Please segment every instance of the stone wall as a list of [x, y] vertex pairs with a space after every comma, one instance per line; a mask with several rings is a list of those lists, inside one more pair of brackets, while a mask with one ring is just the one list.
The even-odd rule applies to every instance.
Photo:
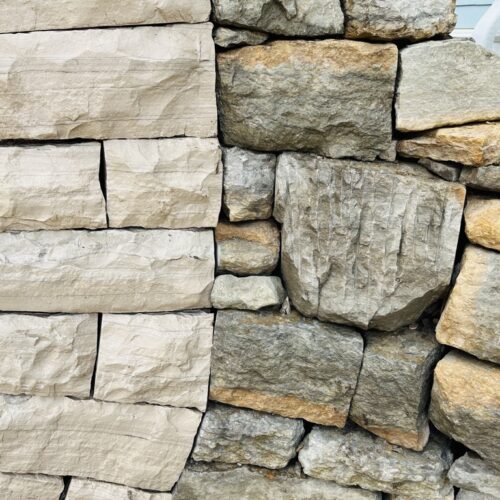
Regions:
[[491, 500], [500, 494], [500, 60], [471, 41], [453, 40], [455, 0], [220, 0], [62, 1], [5, 0], [0, 6], [0, 307], [0, 498], [8, 500], [268, 500], [394, 499], [399, 500]]

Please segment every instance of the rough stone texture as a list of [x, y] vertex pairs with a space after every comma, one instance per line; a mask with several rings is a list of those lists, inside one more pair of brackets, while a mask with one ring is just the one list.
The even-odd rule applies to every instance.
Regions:
[[449, 161], [464, 165], [475, 167], [482, 167], [500, 162], [500, 122], [470, 125], [459, 127], [443, 128], [427, 132], [419, 136], [398, 141], [397, 149], [400, 155], [417, 158], [428, 158], [440, 161]]
[[468, 355], [452, 351], [442, 360], [438, 364], [435, 371], [430, 410], [430, 417], [434, 425], [441, 431], [475, 451], [484, 459], [500, 471], [500, 428], [497, 423], [500, 412], [500, 367], [487, 362], [481, 361]]
[[105, 201], [99, 182], [100, 144], [95, 143], [61, 146], [44, 146], [0, 147], [0, 231], [85, 228], [92, 229], [107, 227]]
[[481, 167], [478, 168], [466, 167], [462, 169], [460, 177], [460, 182], [468, 186], [479, 189], [489, 191], [500, 192], [500, 165]]
[[210, 398], [227, 404], [246, 407], [294, 418], [301, 418], [324, 425], [344, 426], [349, 412], [349, 407], [355, 388], [363, 354], [363, 341], [360, 334], [348, 328], [304, 318], [294, 312], [288, 316], [275, 313], [246, 313], [234, 311], [224, 311], [217, 314], [212, 355]]
[[223, 207], [225, 213], [232, 222], [260, 219], [268, 219], [272, 214], [273, 207], [276, 165], [276, 156], [272, 154], [258, 153], [234, 147], [224, 149], [224, 184]]
[[145, 489], [168, 491], [177, 480], [189, 455], [199, 422], [201, 414], [193, 410], [146, 405], [130, 405], [64, 398], [0, 396], [0, 469], [5, 472], [28, 473], [41, 473], [64, 476], [68, 475], [107, 481]]
[[494, 497], [480, 493], [469, 491], [464, 489], [460, 489], [455, 497], [455, 500], [495, 500], [500, 497], [497, 497], [499, 496]]
[[97, 351], [97, 315], [73, 315], [39, 316], [12, 314], [0, 314], [0, 393], [17, 395], [26, 394], [45, 396], [69, 396], [85, 398], [90, 397], [91, 383]]
[[216, 229], [215, 234], [217, 249], [217, 268], [219, 272], [229, 272], [240, 276], [272, 273], [278, 264], [280, 251], [280, 232], [273, 220], [265, 221], [247, 222], [239, 224], [232, 224], [224, 222], [219, 223]]
[[472, 196], [467, 198], [467, 204], [465, 212], [465, 229], [468, 239], [473, 243], [489, 248], [500, 251], [500, 199], [495, 199]]
[[210, 368], [210, 356], [213, 328], [213, 314], [199, 313], [195, 314], [129, 315], [103, 315], [94, 398], [103, 400], [130, 403], [138, 403], [142, 402], [179, 407], [194, 407], [203, 411], [206, 406]]
[[[211, 23], [190, 25], [66, 31], [0, 35], [0, 107], [3, 111], [0, 117], [0, 139], [7, 139], [138, 138], [185, 136], [210, 137], [216, 135], [215, 58]], [[59, 3], [56, 7], [64, 14]]]
[[457, 165], [438, 162], [426, 158], [424, 159], [420, 159], [419, 163], [432, 173], [450, 182], [455, 182], [459, 181], [461, 173], [461, 168]]
[[64, 311], [69, 313], [88, 312], [145, 312], [164, 311], [210, 307], [210, 293], [213, 281], [214, 265], [214, 252], [213, 235], [211, 231], [179, 231], [157, 230], [143, 231], [110, 230], [97, 232], [77, 231], [46, 231], [17, 233], [0, 233], [0, 247], [3, 257], [0, 263], [0, 310], [8, 311], [55, 312]]
[[278, 41], [262, 46], [244, 48], [218, 54], [220, 119], [222, 135], [226, 144], [267, 151], [302, 150], [337, 158], [346, 156], [372, 160], [389, 149], [392, 139], [392, 102], [397, 66], [398, 54], [396, 46], [391, 44], [378, 45], [344, 40], [297, 41]]
[[64, 484], [62, 478], [39, 475], [30, 475], [8, 474], [0, 473], [0, 490], [3, 500], [59, 500], [61, 494], [64, 488]]
[[495, 498], [500, 498], [500, 473], [478, 457], [467, 452], [466, 454], [455, 461], [450, 470], [448, 476], [451, 483], [455, 486], [469, 491], [491, 496]]
[[0, 5], [0, 32], [12, 32], [80, 28], [99, 26], [118, 26], [148, 24], [181, 23], [193, 23], [207, 21], [210, 13], [210, 0], [197, 0], [189, 3], [184, 0], [108, 0], [104, 2], [100, 0], [59, 0], [55, 2], [48, 2], [44, 0], [3, 0]]
[[275, 218], [282, 223], [282, 271], [290, 298], [297, 309], [307, 316], [316, 316], [323, 320], [354, 325], [366, 329], [394, 330], [417, 319], [425, 309], [445, 293], [451, 279], [461, 222], [465, 190], [461, 185], [441, 181], [417, 165], [398, 163], [371, 163], [331, 160], [305, 154], [285, 153], [278, 161]]
[[453, 29], [456, 21], [454, 0], [345, 0], [344, 7], [347, 19], [346, 30], [346, 37], [379, 40], [386, 40], [403, 39], [415, 41], [431, 38], [437, 35], [449, 34]]
[[255, 45], [259, 45], [263, 43], [268, 39], [269, 35], [262, 32], [239, 29], [234, 29], [221, 27], [216, 29], [214, 37], [215, 44], [223, 48], [233, 48], [241, 46]]
[[386, 333], [369, 332], [366, 337], [363, 362], [350, 412], [350, 418], [362, 427], [394, 444], [421, 451], [427, 443], [429, 436], [429, 428], [427, 414], [427, 407], [432, 381], [433, 369], [441, 354], [441, 349], [435, 338], [433, 331], [425, 328], [411, 329], [407, 328], [396, 332]]
[[461, 270], [436, 329], [437, 338], [440, 343], [452, 346], [481, 358], [500, 363], [500, 340], [499, 336], [500, 328], [500, 253], [472, 246], [467, 246], [461, 264]]
[[[401, 51], [400, 78], [396, 99], [396, 128], [401, 131], [418, 131], [451, 125], [458, 125], [466, 123], [500, 119], [500, 94], [497, 90], [500, 85], [500, 58], [472, 41], [451, 39], [442, 41], [432, 41], [408, 46]], [[472, 97], [464, 103], [464, 88]]]
[[340, 34], [344, 33], [344, 17], [340, 0], [303, 0], [299, 2], [286, 0], [213, 0], [215, 21], [219, 24], [259, 30], [280, 35], [297, 36], [319, 36]]
[[217, 309], [230, 309], [257, 310], [265, 308], [279, 308], [286, 298], [286, 293], [280, 278], [275, 276], [263, 276], [237, 277], [230, 275], [221, 275], [216, 278], [213, 287], [211, 298], [213, 306]]
[[299, 451], [299, 460], [306, 474], [316, 478], [334, 481], [342, 485], [356, 485], [366, 489], [383, 491], [402, 498], [406, 496], [416, 499], [453, 499], [453, 489], [447, 479], [446, 475], [453, 460], [453, 456], [446, 440], [432, 437], [422, 453], [390, 445], [384, 440], [354, 426], [339, 430], [331, 428], [314, 427], [305, 440], [303, 448]]
[[222, 176], [221, 153], [217, 139], [176, 138], [176, 139], [114, 141], [105, 142], [107, 185], [107, 204], [110, 227], [126, 227], [137, 226], [149, 228], [173, 228], [216, 227], [220, 211], [222, 191]]
[[294, 420], [274, 415], [222, 405], [211, 404], [208, 409], [203, 419], [192, 456], [193, 460], [209, 462], [213, 461], [240, 464], [250, 464], [265, 467], [269, 469], [278, 469], [286, 467], [290, 460], [295, 457], [297, 448], [304, 434], [304, 426], [302, 420]]

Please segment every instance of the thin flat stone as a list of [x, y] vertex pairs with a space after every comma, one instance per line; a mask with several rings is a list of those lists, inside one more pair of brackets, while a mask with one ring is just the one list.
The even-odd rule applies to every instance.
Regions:
[[248, 46], [259, 45], [266, 42], [270, 35], [262, 32], [242, 29], [235, 29], [222, 27], [216, 28], [214, 39], [217, 46], [224, 48], [233, 48], [241, 46]]
[[432, 160], [426, 159], [419, 159], [418, 163], [423, 166], [429, 171], [447, 181], [452, 182], [458, 182], [460, 178], [461, 173], [461, 169], [459, 165], [449, 164]]

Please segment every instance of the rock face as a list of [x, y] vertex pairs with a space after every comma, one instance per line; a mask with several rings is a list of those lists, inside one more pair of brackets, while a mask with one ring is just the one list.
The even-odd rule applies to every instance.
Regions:
[[287, 316], [276, 313], [248, 313], [233, 311], [224, 311], [217, 314], [212, 355], [212, 364], [210, 394], [210, 399], [237, 406], [241, 406], [294, 418], [301, 418], [324, 425], [344, 426], [347, 418], [349, 407], [355, 388], [363, 354], [363, 342], [360, 334], [348, 328], [303, 318], [295, 312]]
[[214, 267], [214, 249], [212, 231], [174, 231], [162, 230], [140, 231], [110, 230], [97, 232], [77, 231], [45, 231], [26, 233], [0, 233], [0, 247], [3, 258], [0, 264], [0, 310], [8, 311], [55, 312], [64, 311], [69, 313], [88, 312], [151, 312], [210, 307], [210, 293], [213, 281]]
[[427, 416], [427, 407], [432, 381], [433, 369], [441, 354], [441, 349], [432, 331], [422, 328], [412, 330], [407, 328], [396, 332], [386, 333], [371, 332], [367, 333], [363, 362], [350, 412], [350, 418], [359, 425], [391, 443], [420, 451], [424, 449], [429, 437], [429, 428]]
[[214, 19], [219, 24], [254, 29], [280, 35], [297, 36], [319, 36], [339, 34], [344, 33], [344, 16], [339, 0], [303, 0], [299, 2], [284, 0], [214, 0]]
[[418, 163], [434, 174], [446, 180], [451, 182], [455, 182], [459, 181], [461, 173], [461, 168], [458, 166], [453, 164], [433, 161], [426, 158], [422, 158], [424, 159], [419, 159]]
[[397, 163], [371, 163], [331, 160], [304, 154], [288, 153], [280, 156], [277, 173], [275, 217], [282, 224], [282, 271], [289, 295], [296, 308], [305, 315], [339, 323], [351, 324], [364, 329], [394, 330], [417, 319], [425, 309], [445, 292], [451, 279], [461, 222], [465, 191], [462, 186], [439, 180], [417, 165]]
[[391, 114], [398, 55], [396, 46], [391, 44], [378, 45], [342, 40], [323, 40], [319, 41], [278, 41], [262, 46], [244, 48], [218, 54], [220, 121], [224, 143], [263, 151], [303, 150], [337, 158], [346, 156], [372, 160], [390, 147], [392, 138]]
[[500, 199], [491, 199], [480, 197], [468, 197], [465, 213], [466, 233], [469, 240], [473, 243], [489, 248], [500, 251]]
[[233, 463], [258, 465], [270, 469], [278, 469], [286, 467], [289, 461], [296, 456], [296, 450], [304, 434], [304, 426], [302, 420], [295, 420], [273, 415], [221, 405], [211, 404], [205, 415], [199, 431], [192, 457], [196, 461]]
[[105, 142], [107, 185], [107, 202], [110, 227], [118, 227], [175, 228], [216, 227], [220, 210], [222, 191], [222, 175], [221, 154], [217, 139], [175, 138], [177, 139], [114, 141]]
[[217, 46], [224, 48], [234, 48], [240, 46], [255, 45], [259, 45], [265, 42], [269, 36], [265, 33], [255, 31], [238, 29], [234, 29], [221, 27], [216, 29], [214, 39]]
[[[396, 99], [396, 128], [401, 131], [418, 131], [450, 125], [458, 125], [466, 123], [500, 119], [500, 96], [497, 90], [500, 84], [500, 58], [473, 42], [453, 39], [441, 41], [434, 41], [408, 46], [401, 51], [401, 74]], [[464, 106], [463, 89], [469, 89], [473, 98]]]
[[12, 314], [0, 314], [0, 350], [3, 354], [0, 358], [0, 392], [6, 394], [25, 394], [45, 396], [69, 396], [86, 398], [90, 396], [91, 383], [97, 351], [97, 315], [60, 315], [44, 317], [40, 316]]
[[59, 500], [64, 488], [64, 484], [62, 478], [39, 475], [30, 475], [8, 474], [0, 473], [0, 491], [4, 500], [37, 500], [41, 499], [48, 500]]
[[[207, 23], [193, 25], [66, 31], [0, 35], [0, 71], [4, 76], [3, 90], [0, 94], [0, 106], [4, 111], [0, 119], [0, 139], [6, 139], [139, 138], [185, 136], [209, 137], [217, 135], [216, 120], [214, 48], [211, 25]], [[59, 3], [57, 9], [64, 13]]]
[[357, 427], [348, 427], [342, 430], [315, 427], [305, 439], [303, 448], [299, 451], [299, 460], [306, 474], [321, 479], [334, 481], [342, 485], [356, 485], [366, 489], [383, 491], [401, 498], [453, 499], [453, 489], [447, 480], [446, 475], [453, 459], [452, 453], [445, 441], [432, 438], [422, 453], [388, 445], [383, 439], [376, 437]]
[[104, 199], [99, 182], [100, 143], [87, 143], [64, 146], [44, 146], [0, 147], [0, 231], [85, 228], [94, 229], [106, 227], [106, 212]]
[[145, 403], [184, 407], [197, 408], [203, 411], [206, 406], [210, 368], [210, 356], [213, 328], [213, 314], [199, 313], [197, 314], [129, 315], [104, 315], [102, 322], [98, 363], [96, 375], [94, 398], [103, 400], [130, 403]]
[[415, 41], [431, 38], [437, 35], [448, 34], [454, 29], [456, 20], [454, 0], [420, 0], [416, 1], [406, 0], [346, 0], [344, 6], [347, 18], [346, 33], [346, 38], [355, 38], [379, 40], [386, 40], [403, 39]]
[[457, 352], [453, 350], [442, 360], [438, 364], [435, 371], [430, 410], [430, 417], [434, 425], [441, 431], [475, 451], [498, 470], [500, 470], [500, 430], [498, 424], [498, 417], [500, 410], [500, 368], [494, 365]]
[[123, 484], [134, 487], [162, 491], [169, 490], [177, 480], [189, 455], [200, 419], [200, 413], [187, 409], [170, 408], [148, 405], [129, 405], [63, 398], [1, 396], [0, 401], [0, 469], [7, 472], [26, 473], [42, 473], [64, 476], [70, 475]]
[[500, 165], [491, 166], [476, 168], [466, 167], [462, 169], [460, 177], [460, 182], [468, 186], [475, 188], [489, 191], [500, 192]]
[[238, 224], [231, 224], [223, 222], [219, 223], [216, 229], [215, 234], [217, 249], [217, 268], [219, 272], [227, 272], [242, 276], [260, 274], [268, 274], [274, 271], [279, 261], [280, 245], [280, 233], [276, 224], [272, 221], [257, 221]]
[[436, 329], [437, 338], [440, 343], [452, 346], [481, 358], [495, 362], [500, 363], [500, 340], [498, 334], [500, 330], [500, 311], [498, 307], [500, 300], [500, 253], [471, 246], [466, 248], [462, 261], [460, 273]]
[[272, 154], [252, 152], [235, 147], [224, 149], [224, 185], [223, 208], [230, 221], [235, 222], [260, 219], [266, 219], [271, 218], [273, 207], [276, 165], [276, 156]]

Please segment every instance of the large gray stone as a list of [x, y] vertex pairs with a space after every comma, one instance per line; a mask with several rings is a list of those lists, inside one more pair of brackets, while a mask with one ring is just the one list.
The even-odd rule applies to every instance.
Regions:
[[332, 160], [305, 154], [287, 153], [280, 156], [277, 170], [275, 216], [282, 224], [282, 270], [288, 293], [295, 307], [305, 315], [339, 323], [351, 324], [364, 329], [394, 330], [417, 319], [428, 306], [441, 297], [448, 287], [451, 278], [462, 217], [465, 189], [460, 185], [439, 180], [419, 165], [396, 163], [372, 163]]
[[500, 165], [494, 165], [490, 166], [476, 168], [474, 167], [465, 167], [462, 169], [459, 181], [464, 184], [470, 187], [482, 190], [500, 192]]
[[372, 160], [389, 149], [392, 141], [392, 103], [397, 67], [398, 52], [396, 46], [391, 44], [378, 45], [344, 40], [296, 41], [278, 41], [264, 45], [234, 50], [218, 54], [220, 120], [222, 135], [226, 144], [266, 151], [301, 150], [313, 152], [334, 158], [349, 157]]
[[59, 500], [64, 488], [64, 483], [62, 478], [42, 475], [6, 474], [0, 472], [0, 487], [1, 499], [6, 500]]
[[354, 392], [363, 354], [363, 341], [360, 334], [351, 329], [304, 318], [295, 312], [289, 315], [282, 315], [278, 313], [249, 313], [225, 310], [217, 315], [213, 346], [210, 394], [210, 399], [237, 406], [246, 407], [294, 418], [303, 418], [312, 422], [341, 427], [345, 425], [351, 400]]

